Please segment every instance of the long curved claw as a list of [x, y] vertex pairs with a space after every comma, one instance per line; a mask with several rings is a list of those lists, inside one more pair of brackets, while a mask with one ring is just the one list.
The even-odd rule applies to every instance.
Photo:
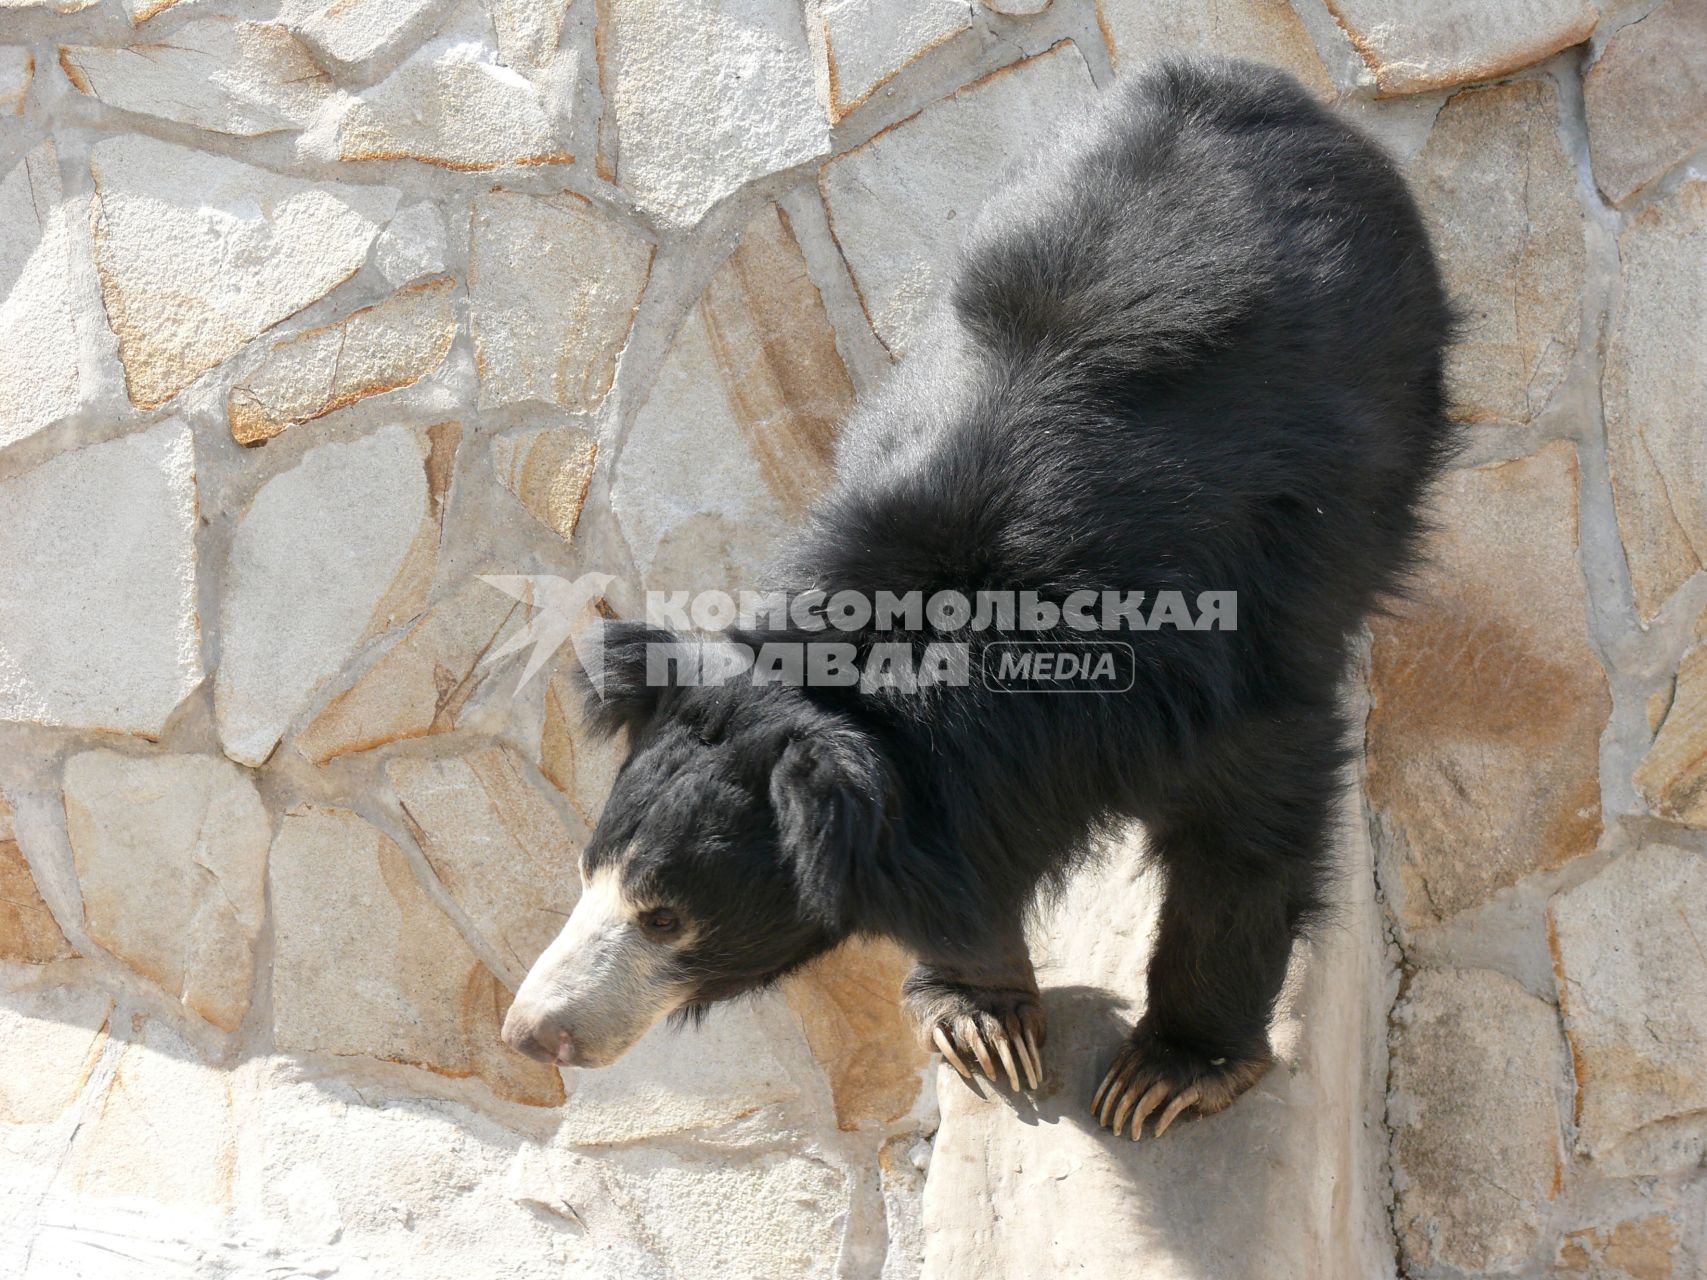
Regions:
[[971, 1071], [955, 1048], [952, 1042], [941, 1026], [933, 1028], [933, 1040], [939, 1052], [958, 1072], [962, 1077], [968, 1080], [972, 1079]]
[[956, 1031], [960, 1039], [970, 1047], [986, 1078], [993, 1082], [998, 1078], [993, 1059], [975, 1020], [970, 1017], [961, 1017], [956, 1024]]
[[1159, 1138], [1179, 1115], [1188, 1107], [1198, 1102], [1201, 1096], [1201, 1088], [1194, 1083], [1173, 1099], [1157, 1120], [1154, 1130], [1154, 1136]]
[[986, 1039], [993, 1041], [1010, 1087], [1014, 1092], [1018, 1092], [1020, 1087], [1019, 1079], [1010, 1038], [1005, 1032], [998, 1030], [986, 1035]]
[[1111, 1130], [1115, 1136], [1120, 1136], [1127, 1118], [1138, 1098], [1136, 1087], [1129, 1085], [1121, 1091], [1119, 1104], [1114, 1113]]
[[1131, 1135], [1134, 1140], [1139, 1140], [1142, 1135], [1142, 1127], [1145, 1121], [1167, 1098], [1172, 1087], [1165, 1081], [1158, 1081], [1147, 1090], [1140, 1101], [1132, 1119]]
[[1041, 1087], [1041, 1057], [1032, 1032], [1028, 1029], [1022, 1029], [1019, 1039], [1019, 1046], [1023, 1054], [1025, 1071], [1029, 1090], [1036, 1091]]

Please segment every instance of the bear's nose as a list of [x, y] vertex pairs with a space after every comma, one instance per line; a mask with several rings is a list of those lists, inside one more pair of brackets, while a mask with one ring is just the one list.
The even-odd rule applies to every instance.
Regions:
[[513, 1049], [537, 1061], [569, 1066], [573, 1058], [573, 1041], [568, 1032], [550, 1022], [533, 1019], [517, 1005], [512, 1005], [502, 1029], [502, 1040]]

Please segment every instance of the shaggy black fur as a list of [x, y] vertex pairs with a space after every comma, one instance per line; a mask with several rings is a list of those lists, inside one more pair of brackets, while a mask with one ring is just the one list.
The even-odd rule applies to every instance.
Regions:
[[1145, 1017], [1128, 1052], [1263, 1065], [1269, 1016], [1293, 940], [1325, 903], [1330, 823], [1349, 737], [1335, 698], [1352, 633], [1414, 563], [1421, 497], [1454, 443], [1443, 413], [1441, 364], [1452, 323], [1425, 232], [1402, 181], [1378, 150], [1277, 71], [1229, 61], [1170, 60], [1125, 80], [1002, 186], [968, 237], [949, 298], [884, 389], [861, 404], [842, 432], [834, 485], [784, 552], [773, 586], [867, 591], [1032, 589], [1055, 601], [1080, 588], [1238, 592], [1238, 630], [1136, 632], [1137, 680], [1125, 694], [1004, 695], [969, 686], [914, 696], [862, 695], [857, 689], [645, 688], [644, 644], [667, 637], [630, 623], [610, 627], [597, 716], [634, 744], [587, 858], [620, 861], [634, 897], [670, 904], [699, 930], [679, 964], [705, 1002], [762, 984], [855, 932], [895, 937], [922, 959], [912, 994], [1025, 989], [1031, 974], [1016, 941], [1021, 914], [1114, 821], [1144, 820], [1166, 889]]

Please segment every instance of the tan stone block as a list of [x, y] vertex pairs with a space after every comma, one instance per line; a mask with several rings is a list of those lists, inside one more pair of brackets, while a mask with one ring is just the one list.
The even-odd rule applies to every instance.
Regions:
[[1633, 777], [1637, 788], [1657, 814], [1698, 827], [1707, 826], [1707, 648], [1696, 648], [1686, 655], [1680, 665], [1675, 692], [1653, 744]]
[[531, 82], [487, 53], [478, 53], [453, 36], [444, 36], [420, 50], [383, 81], [353, 98], [339, 124], [337, 140], [342, 161], [413, 160], [456, 171], [473, 172], [574, 162], [561, 136], [562, 124]]
[[818, 179], [835, 235], [875, 332], [891, 353], [902, 354], [946, 286], [963, 234], [1010, 163], [1047, 135], [1068, 112], [1089, 99], [1093, 87], [1082, 55], [1072, 41], [1063, 41], [1041, 55], [1019, 60], [964, 87], [824, 164]]
[[1461, 93], [1447, 101], [1410, 173], [1440, 260], [1448, 293], [1461, 309], [1462, 336], [1448, 353], [1447, 370], [1451, 410], [1464, 421], [1524, 424], [1541, 413], [1563, 380], [1578, 345], [1586, 258], [1582, 211], [1574, 166], [1560, 142], [1557, 96], [1550, 82], [1529, 80]]
[[1413, 1273], [1449, 1268], [1480, 1274], [1518, 1271], [1541, 1244], [1550, 1203], [1562, 1184], [1561, 1121], [1555, 1098], [1565, 1059], [1553, 1009], [1502, 975], [1483, 970], [1424, 970], [1416, 974], [1393, 1014], [1397, 1028], [1389, 1086], [1388, 1122], [1393, 1132], [1394, 1178], [1398, 1193], [1394, 1216], [1404, 1265]]
[[412, 832], [435, 875], [484, 938], [510, 966], [517, 982], [561, 930], [580, 895], [579, 855], [591, 833], [586, 829], [570, 830], [530, 780], [517, 755], [494, 745], [458, 758], [393, 760], [385, 770]]
[[1559, 1280], [1682, 1280], [1676, 1266], [1681, 1259], [1679, 1227], [1667, 1214], [1661, 1213], [1619, 1222], [1608, 1228], [1586, 1228], [1568, 1233], [1561, 1242], [1555, 1275]]
[[[717, 5], [659, 6], [651, 0], [603, 0], [598, 6], [597, 56], [604, 101], [615, 122], [616, 152], [603, 158], [602, 168], [664, 225], [693, 226], [720, 200], [752, 181], [829, 152], [829, 124], [819, 94], [802, 6], [794, 0], [729, 0]], [[731, 78], [739, 67], [739, 92]]]
[[889, 1124], [904, 1116], [920, 1101], [927, 1058], [899, 1006], [900, 986], [911, 966], [910, 960], [888, 941], [855, 939], [810, 965], [784, 987], [788, 1001], [803, 1027], [809, 1047], [829, 1079], [838, 1127], [845, 1130]]
[[114, 1000], [104, 992], [81, 986], [32, 986], [0, 992], [0, 1061], [7, 1063], [0, 1075], [0, 1122], [40, 1125], [55, 1120], [80, 1095], [104, 1049]]
[[1597, 9], [1587, 0], [1503, 0], [1497, 5], [1474, 0], [1446, 0], [1431, 4], [1410, 0], [1326, 0], [1327, 6], [1369, 68], [1383, 96], [1433, 91], [1500, 77], [1543, 60], [1565, 48], [1588, 39], [1598, 20]]
[[1621, 855], [1595, 877], [1555, 897], [1549, 905], [1549, 930], [1561, 1005], [1577, 1078], [1578, 1148], [1614, 1176], [1693, 1169], [1707, 1152], [1707, 934], [1699, 922], [1707, 918], [1707, 855], [1657, 844]]
[[4, 798], [0, 796], [0, 959], [29, 964], [43, 964], [77, 955], [44, 902], [13, 830], [13, 813]]
[[97, 142], [91, 160], [96, 189], [93, 221], [96, 261], [108, 319], [116, 336], [131, 399], [141, 409], [158, 407], [269, 327], [329, 293], [362, 266], [381, 224], [394, 210], [398, 194], [389, 188], [303, 181], [135, 134]]
[[34, 54], [30, 49], [16, 46], [0, 47], [0, 114], [22, 115], [27, 95], [34, 78], [35, 66]]
[[1577, 560], [1577, 463], [1572, 445], [1558, 442], [1530, 458], [1450, 473], [1441, 487], [1432, 565], [1412, 600], [1373, 623], [1372, 706], [1367, 729], [1369, 799], [1392, 841], [1403, 891], [1401, 919], [1410, 928], [1427, 926], [1477, 904], [1534, 871], [1560, 865], [1593, 850], [1601, 832], [1599, 741], [1611, 709], [1605, 674], [1589, 642], [1584, 584]]
[[411, 385], [442, 367], [458, 328], [452, 301], [456, 281], [449, 277], [440, 277], [406, 287], [379, 303], [356, 311], [341, 321], [304, 332], [275, 345], [261, 363], [230, 389], [227, 404], [232, 436], [242, 445], [260, 444], [292, 426], [316, 419], [364, 399]]
[[1701, 567], [1707, 552], [1707, 438], [1701, 428], [1701, 406], [1707, 399], [1707, 366], [1698, 337], [1707, 323], [1707, 182], [1697, 181], [1628, 218], [1618, 244], [1623, 284], [1611, 323], [1602, 382], [1609, 459], [1617, 512], [1639, 615], [1645, 623], [1655, 617], [1667, 598]]
[[186, 425], [174, 419], [135, 433], [61, 454], [0, 484], [0, 719], [158, 736], [180, 704], [204, 680], [197, 601], [198, 489], [193, 435]]
[[[58, 169], [58, 154], [50, 139], [28, 152], [0, 181], [0, 449], [16, 442], [73, 413], [83, 400], [70, 282], [73, 228]], [[0, 87], [0, 111], [5, 111], [4, 89]], [[18, 89], [18, 109], [22, 108], [22, 89]]]
[[350, 811], [307, 806], [287, 813], [270, 855], [269, 882], [275, 920], [273, 999], [275, 1043], [281, 1051], [370, 1057], [412, 1065], [450, 1077], [478, 1076], [502, 1099], [551, 1107], [563, 1101], [562, 1079], [554, 1068], [525, 1059], [504, 1046], [498, 1036], [510, 995], [481, 963], [451, 921], [429, 897], [397, 845]]
[[1122, 71], [1173, 50], [1206, 52], [1259, 61], [1289, 71], [1320, 97], [1330, 97], [1336, 91], [1311, 38], [1293, 7], [1285, 0], [1205, 0], [1191, 4], [1160, 4], [1142, 0], [1096, 0], [1097, 18], [1117, 71]]
[[1584, 104], [1596, 183], [1609, 200], [1619, 205], [1700, 147], [1707, 134], [1707, 8], [1694, 0], [1671, 0], [1613, 34], [1584, 78]]
[[192, 756], [134, 756], [98, 750], [70, 758], [63, 783], [67, 830], [83, 900], [84, 924], [90, 938], [201, 1017], [228, 1032], [238, 1028], [249, 1005], [256, 943], [264, 916], [264, 873], [272, 825], [249, 776], [221, 759]]
[[539, 522], [567, 541], [571, 541], [592, 482], [598, 451], [597, 441], [580, 427], [537, 427], [496, 437], [492, 445], [493, 464], [501, 482]]
[[971, 27], [972, 7], [968, 0], [829, 0], [817, 13], [827, 61], [830, 119], [837, 122], [868, 100], [879, 89], [914, 62]]
[[460, 424], [448, 423], [421, 430], [391, 425], [357, 441], [323, 445], [309, 451], [295, 467], [268, 480], [239, 519], [231, 545], [221, 606], [222, 655], [215, 682], [215, 720], [226, 755], [252, 767], [266, 760], [282, 735], [361, 645], [420, 612], [432, 581], [447, 495], [461, 433]]
[[215, 16], [188, 22], [174, 29], [169, 40], [134, 44], [126, 48], [67, 45], [59, 50], [60, 65], [76, 90], [106, 105], [237, 137], [247, 137], [307, 127], [336, 91], [331, 79], [284, 26]]
[[592, 733], [584, 711], [582, 694], [571, 669], [578, 661], [571, 652], [554, 670], [547, 685], [540, 743], [540, 770], [565, 796], [589, 827], [595, 827], [614, 780], [627, 755], [627, 743], [621, 738], [600, 738]]
[[754, 217], [680, 329], [636, 415], [612, 481], [612, 508], [647, 586], [655, 589], [751, 586], [759, 561], [827, 483], [836, 430], [853, 405], [853, 387], [839, 358], [822, 304], [784, 213], [773, 205]]
[[226, 1072], [205, 1062], [195, 1047], [157, 1020], [138, 1014], [132, 1019], [132, 1042], [124, 1049], [105, 1092], [79, 1127], [59, 1177], [64, 1188], [80, 1196], [144, 1200], [153, 1204], [222, 1208], [232, 1204], [238, 1144], [231, 1109], [230, 1078]]
[[543, 198], [498, 190], [475, 201], [469, 271], [470, 311], [483, 408], [536, 399], [570, 411], [589, 412], [599, 407], [608, 392], [650, 273], [654, 247], [571, 193]]
[[297, 749], [319, 766], [336, 757], [393, 742], [448, 732], [455, 729], [464, 710], [487, 676], [482, 664], [511, 623], [517, 620], [519, 605], [482, 583], [475, 583], [429, 610], [408, 632], [349, 688], [332, 698], [297, 738]]
[[[294, 29], [321, 57], [337, 65], [348, 66], [396, 53], [411, 34], [421, 35], [421, 24], [435, 6], [435, 0], [328, 0], [323, 4], [291, 19]], [[161, 0], [131, 0], [138, 3], [159, 4]]]

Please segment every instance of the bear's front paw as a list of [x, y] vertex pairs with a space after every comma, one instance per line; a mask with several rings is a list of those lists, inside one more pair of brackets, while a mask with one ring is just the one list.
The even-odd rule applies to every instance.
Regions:
[[974, 1067], [993, 1083], [1001, 1083], [1003, 1074], [1011, 1089], [1020, 1091], [1022, 1072], [1027, 1090], [1036, 1091], [1042, 1080], [1041, 1047], [1045, 1038], [1045, 1021], [1036, 993], [933, 982], [909, 983], [904, 999], [918, 1026], [927, 1051], [938, 1051], [962, 1076], [971, 1081]]
[[1145, 1119], [1156, 1113], [1154, 1136], [1159, 1137], [1187, 1109], [1202, 1117], [1224, 1109], [1265, 1074], [1274, 1061], [1266, 1043], [1220, 1054], [1184, 1046], [1139, 1027], [1128, 1038], [1093, 1097], [1090, 1105], [1099, 1122], [1118, 1136], [1130, 1117], [1130, 1137], [1140, 1139]]

